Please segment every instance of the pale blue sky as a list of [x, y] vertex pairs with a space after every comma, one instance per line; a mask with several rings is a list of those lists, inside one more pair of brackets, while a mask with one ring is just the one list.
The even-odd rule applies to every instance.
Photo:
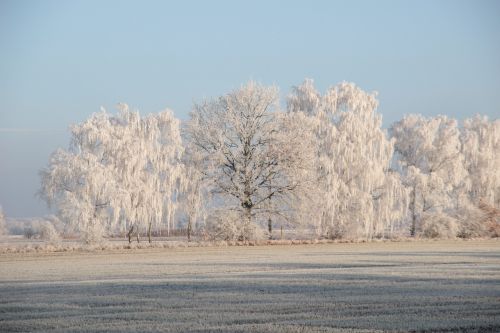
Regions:
[[284, 95], [306, 77], [313, 78], [320, 91], [343, 80], [355, 82], [365, 90], [378, 90], [385, 127], [408, 113], [421, 113], [425, 115], [447, 114], [462, 119], [479, 112], [496, 119], [500, 113], [500, 1], [175, 1], [0, 1], [0, 202], [8, 216], [22, 217], [44, 215], [49, 211], [34, 195], [39, 183], [37, 172], [47, 163], [51, 151], [68, 145], [67, 125], [86, 119], [102, 105], [111, 111], [117, 102], [125, 102], [144, 113], [157, 112], [169, 106], [181, 120], [186, 118], [193, 102], [206, 97], [220, 95], [251, 79], [267, 84], [277, 84]]

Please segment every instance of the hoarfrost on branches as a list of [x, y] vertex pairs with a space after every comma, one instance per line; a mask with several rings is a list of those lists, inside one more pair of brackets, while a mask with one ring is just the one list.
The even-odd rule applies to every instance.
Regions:
[[186, 129], [187, 135], [191, 149], [202, 156], [203, 161], [199, 170], [210, 184], [210, 191], [219, 198], [214, 199], [228, 204], [241, 213], [241, 229], [250, 228], [257, 214], [269, 212], [272, 200], [281, 201], [282, 205], [274, 205], [277, 214], [292, 208], [285, 203], [299, 193], [309, 180], [301, 176], [310, 168], [313, 154], [313, 137], [305, 132], [297, 132], [300, 126], [300, 116], [279, 113], [278, 90], [274, 87], [267, 87], [251, 82], [246, 85], [226, 95], [195, 105]]
[[319, 236], [331, 238], [371, 238], [405, 235], [431, 237], [478, 237], [500, 235], [500, 121], [478, 116], [465, 120], [462, 126], [454, 119], [445, 116], [427, 117], [410, 114], [391, 126], [388, 134], [383, 128], [376, 93], [365, 92], [354, 84], [344, 82], [329, 88], [323, 95], [317, 91], [312, 80], [306, 79], [301, 85], [294, 87], [287, 99], [287, 112], [280, 110], [278, 89], [251, 82], [222, 96], [195, 104], [181, 136], [180, 123], [169, 110], [143, 117], [122, 103], [116, 116], [103, 110], [71, 128], [71, 143], [69, 149], [57, 149], [51, 156], [47, 168], [42, 170], [40, 195], [48, 204], [56, 206], [58, 216], [68, 227], [77, 229], [87, 243], [99, 242], [107, 234], [126, 233], [130, 237], [147, 232], [150, 242], [152, 231], [166, 227], [168, 234], [184, 220], [189, 241], [197, 229], [210, 239], [245, 240], [265, 237], [264, 224], [269, 237], [273, 237], [273, 223], [299, 229], [314, 229]]
[[315, 134], [318, 142], [316, 152], [317, 190], [316, 217], [318, 232], [331, 238], [350, 236], [372, 237], [394, 231], [395, 224], [405, 213], [406, 190], [402, 186], [397, 173], [391, 171], [390, 167], [393, 151], [393, 141], [388, 139], [381, 127], [382, 123], [381, 116], [375, 112], [378, 103], [375, 93], [370, 94], [363, 91], [351, 83], [342, 83], [329, 89], [324, 96], [315, 90], [312, 80], [306, 80], [301, 86], [295, 87], [288, 99], [288, 110], [292, 113], [303, 111], [315, 121]]
[[52, 222], [48, 220], [45, 220], [40, 222], [40, 228], [39, 232], [40, 234], [40, 238], [45, 241], [52, 244], [57, 244], [61, 242], [61, 237], [59, 233]]
[[460, 138], [462, 145], [462, 151], [464, 158], [465, 168], [468, 174], [468, 196], [471, 201], [477, 205], [482, 198], [484, 200], [496, 208], [500, 208], [500, 120], [489, 121], [487, 117], [478, 116], [465, 120]]
[[49, 162], [49, 166], [40, 172], [42, 185], [40, 195], [49, 205], [55, 204], [58, 210], [58, 214], [63, 221], [76, 226], [85, 241], [89, 243], [97, 242], [108, 232], [123, 231], [133, 226], [151, 231], [152, 226], [158, 227], [164, 220], [168, 227], [172, 227], [178, 182], [182, 175], [182, 169], [180, 161], [182, 150], [178, 120], [174, 118], [171, 110], [141, 118], [138, 112], [129, 111], [128, 106], [121, 104], [119, 114], [114, 116], [103, 110], [93, 115], [86, 121], [71, 127], [72, 140], [69, 150], [60, 149], [53, 153]]
[[460, 134], [457, 121], [444, 116], [426, 118], [419, 115], [410, 115], [404, 117], [401, 121], [394, 123], [391, 128], [391, 134], [396, 140], [395, 146], [405, 185], [410, 189], [410, 200], [409, 204], [410, 216], [410, 233], [413, 237], [418, 232], [426, 232], [422, 230], [433, 218], [437, 224], [443, 221], [449, 221], [453, 214], [460, 206], [460, 194], [464, 192], [467, 186], [466, 181], [467, 174], [464, 165], [463, 156], [460, 151]]

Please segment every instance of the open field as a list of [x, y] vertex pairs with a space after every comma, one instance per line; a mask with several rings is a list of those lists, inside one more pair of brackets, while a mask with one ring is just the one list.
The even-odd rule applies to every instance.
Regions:
[[171, 332], [335, 332], [411, 331], [426, 332], [500, 332], [500, 240], [486, 241], [460, 241], [336, 244], [281, 246], [194, 248], [137, 250], [92, 253], [0, 254], [0, 331], [109, 332], [140, 331]]

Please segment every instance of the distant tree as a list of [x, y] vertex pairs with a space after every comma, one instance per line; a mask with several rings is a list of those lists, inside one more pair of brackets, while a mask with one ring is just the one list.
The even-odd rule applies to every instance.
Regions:
[[[243, 224], [241, 229], [245, 239], [245, 230], [251, 229], [256, 214], [260, 214], [270, 207], [267, 203], [272, 200], [286, 201], [304, 189], [308, 180], [298, 175], [310, 169], [314, 152], [312, 136], [307, 136], [302, 132], [296, 132], [302, 120], [306, 121], [305, 117], [299, 120], [300, 115], [286, 115], [278, 112], [278, 90], [273, 87], [266, 87], [250, 82], [250, 83], [224, 96], [195, 105], [185, 129], [191, 150], [200, 155], [203, 162], [199, 167], [199, 171], [209, 184], [211, 193], [224, 199], [228, 199], [233, 208], [241, 212]], [[276, 209], [284, 210], [291, 207], [284, 205], [275, 205]]]
[[0, 206], [0, 235], [4, 235], [8, 233], [7, 230], [6, 224], [5, 217], [2, 206]]
[[37, 230], [35, 230], [35, 228], [31, 225], [29, 225], [24, 227], [23, 234], [25, 238], [30, 239], [34, 238], [37, 234]]

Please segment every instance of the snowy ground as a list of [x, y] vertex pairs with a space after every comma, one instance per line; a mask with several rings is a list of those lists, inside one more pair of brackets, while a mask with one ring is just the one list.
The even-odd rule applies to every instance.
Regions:
[[354, 332], [390, 331], [500, 332], [500, 241], [459, 241], [305, 245], [287, 246], [197, 248], [138, 250], [90, 253], [0, 254], [0, 331], [115, 332], [157, 331], [172, 332]]

